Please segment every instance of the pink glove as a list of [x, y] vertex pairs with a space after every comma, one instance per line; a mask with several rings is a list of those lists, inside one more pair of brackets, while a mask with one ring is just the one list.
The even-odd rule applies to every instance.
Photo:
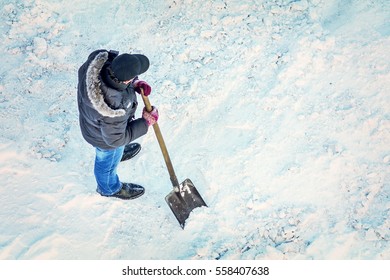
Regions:
[[150, 95], [151, 91], [151, 86], [146, 82], [142, 80], [136, 80], [133, 84], [135, 91], [136, 91], [141, 94], [141, 88], [143, 89], [144, 93], [145, 97], [146, 96]]
[[150, 112], [147, 111], [145, 107], [143, 110], [142, 117], [145, 119], [148, 125], [149, 126], [154, 125], [157, 121], [159, 117], [158, 111], [156, 107], [152, 106], [152, 111]]

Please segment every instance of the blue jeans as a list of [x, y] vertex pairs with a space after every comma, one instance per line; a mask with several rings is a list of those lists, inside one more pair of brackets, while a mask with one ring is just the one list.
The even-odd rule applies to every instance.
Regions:
[[94, 173], [97, 183], [97, 192], [102, 195], [107, 196], [112, 195], [120, 191], [121, 187], [121, 183], [117, 174], [117, 167], [122, 157], [124, 149], [124, 146], [111, 150], [107, 150], [101, 149], [96, 147], [96, 155], [94, 169]]

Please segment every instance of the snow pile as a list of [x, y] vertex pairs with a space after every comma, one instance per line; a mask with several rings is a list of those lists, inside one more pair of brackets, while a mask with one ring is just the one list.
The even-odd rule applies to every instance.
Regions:
[[[0, 210], [0, 259], [389, 259], [390, 131], [390, 71], [388, 49], [390, 42], [389, 1], [337, 1], [333, 0], [269, 1], [134, 1], [120, 5], [107, 0], [58, 2], [51, 0], [3, 1], [0, 12], [2, 23], [2, 65], [0, 75]], [[179, 180], [191, 179], [210, 207], [195, 209], [182, 230], [163, 199], [172, 188], [153, 130], [140, 140], [143, 150], [138, 157], [119, 166], [120, 179], [145, 185], [147, 192], [142, 198], [129, 202], [103, 198], [96, 194], [93, 173], [94, 149], [84, 142], [79, 131], [76, 99], [77, 71], [90, 52], [100, 48], [147, 54], [151, 61], [150, 70], [143, 76], [153, 87], [151, 100], [159, 109], [161, 116], [159, 122]]]

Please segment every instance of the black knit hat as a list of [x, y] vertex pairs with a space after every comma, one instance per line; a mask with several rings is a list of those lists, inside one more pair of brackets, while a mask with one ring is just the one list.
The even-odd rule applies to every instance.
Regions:
[[149, 67], [149, 60], [146, 56], [139, 54], [130, 54], [124, 53], [114, 58], [111, 64], [111, 69], [115, 77], [120, 81], [126, 81], [130, 80], [136, 76], [141, 74], [147, 71]]

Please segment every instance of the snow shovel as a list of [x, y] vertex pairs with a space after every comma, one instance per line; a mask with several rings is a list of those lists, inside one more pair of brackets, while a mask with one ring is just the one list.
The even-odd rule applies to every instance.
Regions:
[[[185, 179], [180, 185], [175, 174], [166, 146], [159, 127], [157, 121], [153, 126], [153, 127], [169, 173], [173, 189], [165, 198], [166, 201], [179, 223], [182, 228], [184, 229], [186, 219], [188, 218], [192, 210], [198, 207], [207, 206], [203, 199], [190, 179]], [[143, 89], [141, 89], [141, 93], [144, 104], [147, 111], [150, 112], [152, 111], [152, 107], [148, 97], [144, 95]]]

